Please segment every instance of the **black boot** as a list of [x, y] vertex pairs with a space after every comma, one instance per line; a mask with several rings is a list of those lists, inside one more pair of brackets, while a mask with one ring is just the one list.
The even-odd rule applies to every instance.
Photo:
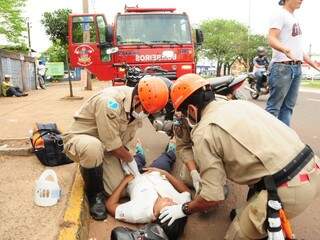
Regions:
[[80, 167], [80, 171], [84, 181], [84, 187], [86, 195], [88, 200], [90, 212], [90, 215], [96, 220], [103, 220], [107, 218], [107, 211], [105, 205], [105, 197], [106, 197], [103, 185], [103, 172], [102, 165], [99, 166], [94, 168], [89, 168], [91, 169]]

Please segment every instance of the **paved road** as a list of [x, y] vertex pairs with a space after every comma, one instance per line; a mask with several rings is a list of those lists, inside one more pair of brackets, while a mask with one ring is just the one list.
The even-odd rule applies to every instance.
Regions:
[[[189, 218], [182, 240], [192, 240], [196, 239], [207, 240], [219, 240], [223, 239], [224, 234], [229, 224], [228, 215], [232, 208], [241, 206], [244, 201], [247, 187], [230, 184], [231, 188], [231, 192], [226, 202], [217, 208], [205, 214], [195, 214]], [[294, 113], [292, 126], [298, 133], [302, 137], [303, 141], [311, 145], [317, 154], [320, 155], [320, 102], [320, 94], [316, 93], [302, 92], [300, 96]], [[306, 239], [311, 240], [315, 240], [319, 239], [320, 231], [319, 227], [320, 217], [320, 208], [317, 201], [302, 214], [304, 215], [294, 219], [294, 226], [296, 234], [299, 240]], [[147, 155], [151, 159], [163, 150], [166, 144], [167, 138], [163, 135], [156, 135], [149, 123], [145, 128], [141, 129], [138, 134], [146, 149]], [[120, 224], [110, 217], [104, 222], [95, 222], [91, 220], [90, 230], [89, 237], [97, 240], [109, 239], [110, 229]], [[266, 100], [266, 95], [259, 100], [254, 102], [264, 108]], [[176, 164], [175, 169], [176, 173], [181, 165]]]
[[[297, 103], [293, 113], [292, 122], [292, 127], [306, 143], [313, 147], [314, 150], [317, 151], [317, 154], [320, 155], [320, 91], [316, 92], [306, 90], [304, 91], [300, 91]], [[264, 108], [266, 104], [267, 96], [262, 96], [261, 99], [255, 100], [253, 102]]]

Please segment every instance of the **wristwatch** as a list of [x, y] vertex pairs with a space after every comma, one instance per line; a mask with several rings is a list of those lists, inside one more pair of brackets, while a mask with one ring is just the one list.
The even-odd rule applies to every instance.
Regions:
[[187, 202], [183, 204], [182, 207], [182, 212], [186, 215], [190, 215], [191, 213], [189, 207], [189, 202]]

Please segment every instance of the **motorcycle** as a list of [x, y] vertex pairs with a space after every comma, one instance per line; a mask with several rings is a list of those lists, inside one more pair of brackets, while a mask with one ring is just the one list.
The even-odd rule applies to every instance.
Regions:
[[150, 66], [146, 67], [143, 71], [140, 67], [136, 66], [131, 66], [126, 63], [116, 63], [112, 66], [122, 68], [125, 73], [125, 77], [123, 78], [118, 78], [114, 79], [112, 84], [113, 86], [122, 85], [126, 85], [132, 87], [134, 87], [140, 80], [142, 78], [147, 75], [157, 76], [161, 76], [168, 71], [158, 66]]
[[[113, 86], [121, 85], [125, 85], [133, 87], [146, 75], [158, 76], [163, 77], [169, 88], [172, 84], [172, 81], [164, 77], [165, 73], [167, 73], [167, 70], [163, 69], [159, 66], [151, 66], [147, 67], [143, 70], [139, 67], [135, 66], [131, 66], [125, 63], [116, 63], [112, 65], [115, 67], [123, 68], [125, 73], [125, 78], [117, 78], [113, 80]], [[227, 100], [236, 99], [246, 99], [245, 95], [239, 89], [247, 78], [246, 74], [236, 77], [230, 76], [213, 78], [209, 79], [212, 89], [215, 93], [217, 98], [223, 98]], [[175, 112], [170, 100], [163, 110], [155, 114], [149, 115], [149, 119], [156, 131], [166, 133], [169, 137], [173, 136], [173, 125], [179, 120], [175, 118]]]
[[256, 76], [252, 73], [249, 74], [247, 79], [250, 87], [246, 86], [245, 89], [249, 90], [251, 98], [256, 100], [257, 99], [262, 95], [267, 95], [269, 92], [268, 75], [270, 74], [266, 71], [263, 72], [262, 87], [259, 93], [256, 88], [257, 82]]
[[37, 82], [41, 89], [46, 89], [45, 82], [45, 75], [41, 75], [39, 72], [39, 71], [38, 69], [37, 78]]
[[210, 77], [209, 81], [215, 94], [221, 95], [226, 97], [229, 100], [247, 100], [247, 98], [240, 88], [247, 78], [248, 76], [247, 74], [243, 74], [236, 77], [232, 76], [227, 76], [211, 78]]

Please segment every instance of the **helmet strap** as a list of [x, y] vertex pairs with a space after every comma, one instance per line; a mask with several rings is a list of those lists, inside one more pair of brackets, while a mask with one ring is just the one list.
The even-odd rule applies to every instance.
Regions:
[[211, 89], [210, 85], [208, 85], [201, 88], [199, 89], [194, 93], [183, 103], [181, 107], [181, 111], [188, 119], [191, 125], [197, 124], [201, 119], [201, 114], [203, 110], [208, 104], [214, 100], [215, 100], [215, 95], [213, 91]]

